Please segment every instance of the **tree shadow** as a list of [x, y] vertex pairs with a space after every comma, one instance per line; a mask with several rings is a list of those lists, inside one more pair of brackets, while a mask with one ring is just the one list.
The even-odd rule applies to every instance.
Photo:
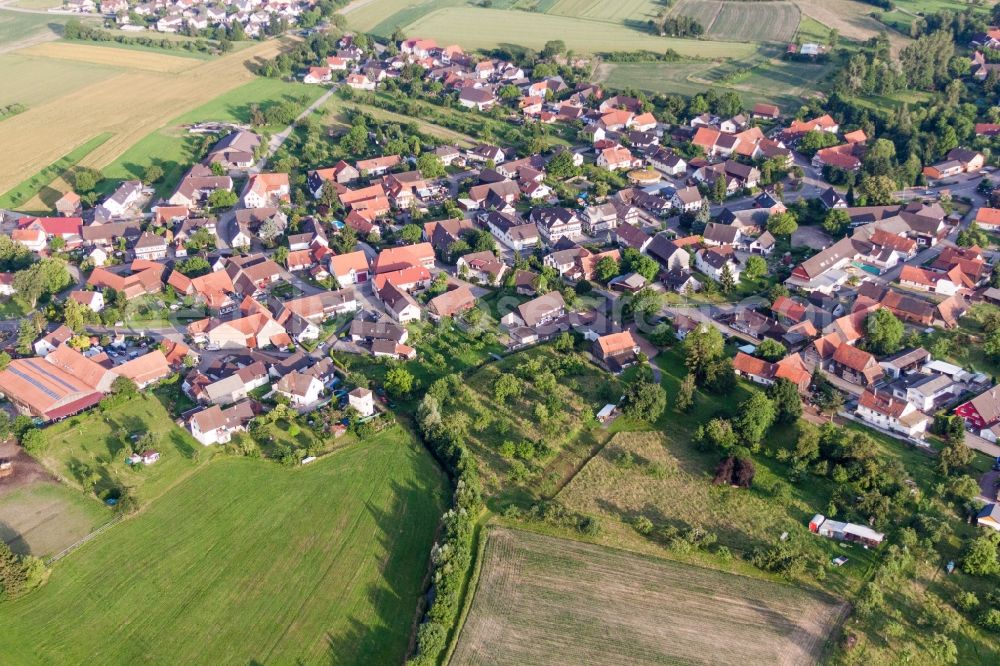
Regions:
[[6, 544], [16, 555], [26, 555], [31, 554], [31, 548], [23, 534], [5, 522], [0, 521], [0, 541]]

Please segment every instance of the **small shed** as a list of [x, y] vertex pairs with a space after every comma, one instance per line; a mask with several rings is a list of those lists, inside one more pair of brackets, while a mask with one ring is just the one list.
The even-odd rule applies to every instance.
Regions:
[[605, 423], [612, 419], [617, 414], [617, 405], [608, 403], [596, 415], [597, 420], [601, 423]]

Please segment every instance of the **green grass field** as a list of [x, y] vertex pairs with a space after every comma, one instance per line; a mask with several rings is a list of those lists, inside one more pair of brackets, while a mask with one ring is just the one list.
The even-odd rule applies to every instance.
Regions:
[[111, 519], [112, 512], [99, 502], [61, 484], [39, 481], [0, 496], [0, 538], [18, 553], [29, 553], [36, 556], [46, 556], [55, 554], [88, 534], [101, 524]]
[[[705, 41], [659, 37], [650, 33], [611, 23], [572, 17], [463, 6], [443, 8], [430, 13], [406, 26], [406, 33], [434, 38], [443, 43], [460, 43], [467, 49], [490, 49], [504, 44], [541, 49], [547, 41], [557, 37], [563, 40], [568, 48], [578, 53], [590, 53], [621, 50], [637, 50], [642, 49], [658, 52], [673, 49], [682, 55], [714, 58], [747, 56], [754, 51], [753, 45], [722, 41]], [[481, 30], [484, 25], [490, 26], [490, 30]]]
[[451, 664], [551, 664], [730, 664], [734, 663], [802, 665], [816, 663], [827, 647], [827, 639], [846, 614], [846, 604], [827, 595], [768, 581], [636, 555], [632, 553], [517, 530], [493, 529], [488, 535], [480, 577], [469, 615], [461, 631]]
[[63, 24], [67, 19], [58, 15], [48, 16], [41, 14], [33, 14], [16, 12], [0, 9], [0, 48], [19, 42], [47, 30], [52, 30], [47, 26]]
[[444, 481], [428, 454], [404, 431], [396, 427], [371, 440], [298, 468], [288, 469], [269, 462], [240, 459], [216, 460], [139, 513], [58, 562], [44, 588], [0, 608], [0, 651], [6, 664], [80, 663], [222, 663], [263, 664], [400, 663], [404, 657], [437, 522], [444, 505]]
[[15, 103], [20, 103], [30, 107], [42, 104], [89, 85], [107, 80], [122, 70], [114, 67], [84, 62], [76, 62], [23, 55], [19, 53], [0, 54], [0, 71], [4, 71], [4, 80], [0, 90], [0, 106]]
[[[56, 423], [45, 430], [46, 445], [39, 459], [43, 464], [69, 483], [81, 486], [91, 479], [95, 491], [99, 494], [121, 487], [133, 488], [141, 502], [153, 500], [210, 458], [215, 449], [203, 447], [184, 430], [176, 426], [163, 405], [154, 397], [143, 395], [124, 404], [109, 414], [93, 411]], [[161, 460], [152, 465], [133, 468], [124, 462], [129, 452], [125, 444], [132, 434], [152, 433], [155, 448], [161, 453]]]
[[[43, 170], [17, 185], [16, 187], [0, 196], [0, 207], [13, 207], [28, 201], [41, 191], [54, 180], [65, 173], [98, 147], [111, 138], [112, 133], [103, 133], [86, 142]], [[57, 192], [56, 198], [62, 194]]]

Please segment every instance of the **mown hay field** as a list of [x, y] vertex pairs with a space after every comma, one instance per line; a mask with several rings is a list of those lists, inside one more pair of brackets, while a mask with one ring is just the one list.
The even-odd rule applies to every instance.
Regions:
[[624, 50], [647, 50], [661, 53], [668, 49], [673, 49], [682, 55], [712, 58], [736, 58], [748, 56], [754, 51], [754, 45], [727, 41], [694, 40], [662, 37], [623, 25], [574, 17], [464, 6], [436, 10], [406, 26], [405, 32], [435, 39], [443, 43], [459, 43], [467, 49], [488, 49], [503, 45], [516, 45], [540, 50], [547, 41], [557, 38], [563, 40], [569, 49], [581, 54]]
[[496, 528], [489, 532], [479, 581], [451, 663], [456, 665], [551, 664], [772, 664], [787, 666], [815, 663], [845, 613], [846, 605], [832, 597], [782, 584], [637, 555], [627, 552], [520, 531]]
[[[105, 167], [138, 141], [174, 118], [253, 79], [249, 63], [258, 58], [273, 57], [280, 49], [280, 41], [270, 40], [210, 61], [191, 60], [188, 69], [175, 73], [128, 69], [97, 83], [70, 91], [0, 123], [0, 145], [4, 146], [6, 159], [0, 162], [0, 192], [4, 192], [61, 157], [74, 147], [103, 132], [112, 132], [114, 136], [86, 157], [80, 164], [98, 169]], [[145, 58], [148, 54], [109, 48], [125, 66], [131, 55]], [[177, 56], [164, 56], [172, 63]]]
[[694, 18], [702, 25], [708, 38], [756, 42], [787, 42], [794, 38], [802, 14], [797, 6], [791, 2], [776, 1], [770, 2], [753, 2], [710, 0], [683, 0], [674, 9], [675, 14]]
[[39, 57], [78, 63], [86, 63], [139, 70], [164, 73], [176, 73], [185, 71], [196, 64], [191, 58], [147, 51], [129, 50], [86, 43], [66, 41], [60, 41], [35, 45], [18, 51], [18, 55]]
[[0, 605], [0, 653], [8, 664], [261, 664], [402, 663], [405, 655], [436, 526], [443, 509], [446, 482], [428, 453], [401, 428], [394, 427], [363, 443], [345, 448], [304, 467], [286, 468], [272, 462], [239, 458], [216, 459], [136, 515], [118, 524], [58, 562], [45, 586], [18, 600]]
[[635, 22], [644, 22], [656, 16], [659, 11], [663, 8], [662, 4], [653, 0], [623, 0], [616, 2], [609, 0], [558, 0], [545, 13], [566, 16], [621, 23], [626, 21]]

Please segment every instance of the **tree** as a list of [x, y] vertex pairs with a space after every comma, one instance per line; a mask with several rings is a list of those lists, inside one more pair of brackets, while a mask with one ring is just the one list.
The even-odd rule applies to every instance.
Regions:
[[775, 420], [780, 423], [794, 423], [801, 416], [803, 409], [797, 386], [787, 378], [779, 378], [767, 389], [767, 394], [775, 406]]
[[548, 177], [557, 181], [562, 181], [575, 176], [579, 173], [579, 169], [574, 165], [572, 152], [568, 150], [564, 150], [553, 157], [546, 165], [546, 173]]
[[622, 251], [621, 269], [623, 273], [635, 272], [642, 276], [648, 281], [654, 280], [660, 270], [660, 266], [658, 262], [651, 257], [642, 254], [634, 248], [629, 247]]
[[494, 396], [497, 402], [505, 402], [512, 397], [519, 397], [523, 394], [524, 388], [523, 383], [516, 376], [506, 373], [500, 376], [496, 381], [494, 385]]
[[289, 252], [289, 248], [283, 245], [276, 248], [273, 256], [273, 260], [277, 263], [281, 265], [286, 265]]
[[767, 230], [771, 232], [774, 236], [789, 236], [797, 230], [798, 226], [796, 216], [790, 210], [785, 212], [774, 214], [769, 217], [767, 223]]
[[631, 418], [652, 422], [659, 418], [666, 407], [667, 398], [665, 390], [659, 384], [648, 381], [640, 380], [630, 384], [625, 390], [622, 402], [624, 413]]
[[732, 479], [734, 484], [742, 488], [748, 489], [751, 488], [755, 473], [755, 467], [753, 463], [749, 458], [743, 457], [738, 457], [735, 462], [735, 466]]
[[606, 283], [611, 279], [619, 275], [620, 271], [619, 263], [613, 256], [605, 256], [599, 260], [594, 270], [594, 276], [599, 282]]
[[770, 338], [766, 338], [757, 348], [755, 354], [759, 357], [771, 362], [775, 362], [786, 356], [787, 350], [780, 342]]
[[755, 280], [766, 275], [768, 270], [767, 264], [765, 259], [759, 255], [754, 254], [748, 257], [746, 261], [745, 267], [742, 273], [742, 277], [748, 280]]
[[712, 325], [701, 324], [686, 335], [683, 345], [686, 366], [699, 382], [705, 379], [708, 370], [712, 363], [723, 358], [725, 342], [719, 330]]
[[649, 316], [657, 313], [663, 307], [664, 299], [664, 294], [649, 287], [645, 287], [631, 297], [630, 306], [633, 312], [637, 315]]
[[688, 412], [694, 407], [696, 385], [694, 375], [690, 373], [687, 373], [678, 390], [675, 401], [675, 406], [678, 411], [684, 413]]
[[755, 391], [750, 397], [739, 406], [739, 414], [734, 421], [734, 429], [744, 441], [752, 450], [758, 448], [767, 432], [774, 422], [776, 417], [776, 411], [774, 403], [763, 392]]
[[710, 196], [711, 200], [717, 203], [724, 201], [727, 195], [727, 188], [725, 178], [717, 177], [713, 183], [711, 188], [711, 192]]
[[850, 226], [850, 216], [844, 209], [831, 209], [824, 218], [823, 225], [824, 230], [833, 236], [839, 236], [844, 234]]
[[997, 547], [1000, 533], [984, 533], [972, 540], [968, 545], [964, 554], [962, 568], [966, 573], [976, 576], [992, 575], [1000, 572], [1000, 560], [998, 560]]
[[904, 331], [903, 323], [887, 308], [880, 308], [869, 315], [865, 321], [866, 337], [866, 346], [869, 352], [879, 356], [896, 352], [901, 347]]
[[859, 195], [864, 198], [867, 205], [888, 205], [892, 203], [894, 199], [894, 194], [896, 187], [894, 181], [888, 176], [880, 175], [882, 176], [864, 176], [858, 189]]
[[182, 274], [188, 277], [192, 278], [207, 274], [212, 270], [211, 265], [208, 260], [200, 256], [193, 256], [181, 260], [176, 263], [175, 268]]
[[214, 210], [221, 210], [230, 208], [236, 204], [238, 200], [237, 195], [232, 191], [224, 189], [216, 189], [208, 196], [208, 205]]
[[88, 319], [89, 308], [74, 299], [67, 299], [64, 306], [63, 316], [65, 325], [76, 333], [81, 333]]
[[737, 444], [737, 436], [733, 428], [732, 422], [726, 419], [718, 418], [713, 418], [702, 429], [700, 426], [696, 434], [696, 439], [704, 443], [708, 443], [724, 450], [728, 450]]
[[154, 164], [151, 165], [145, 170], [143, 182], [147, 184], [152, 184], [161, 180], [164, 175], [164, 170], [158, 165]]
[[428, 152], [420, 155], [417, 159], [417, 168], [423, 177], [431, 179], [445, 176], [446, 172], [445, 168], [440, 159], [434, 153]]
[[540, 54], [542, 58], [549, 58], [566, 52], [566, 43], [562, 40], [551, 40], [546, 42]]
[[736, 286], [736, 281], [728, 261], [723, 266], [719, 280], [723, 292], [728, 294], [735, 290]]
[[412, 391], [414, 383], [414, 377], [410, 372], [401, 366], [396, 366], [389, 369], [386, 374], [384, 384], [386, 391], [391, 395], [395, 397], [401, 397], [407, 395]]
[[422, 236], [422, 230], [420, 226], [416, 224], [408, 224], [403, 226], [399, 233], [399, 238], [408, 244], [418, 243]]

